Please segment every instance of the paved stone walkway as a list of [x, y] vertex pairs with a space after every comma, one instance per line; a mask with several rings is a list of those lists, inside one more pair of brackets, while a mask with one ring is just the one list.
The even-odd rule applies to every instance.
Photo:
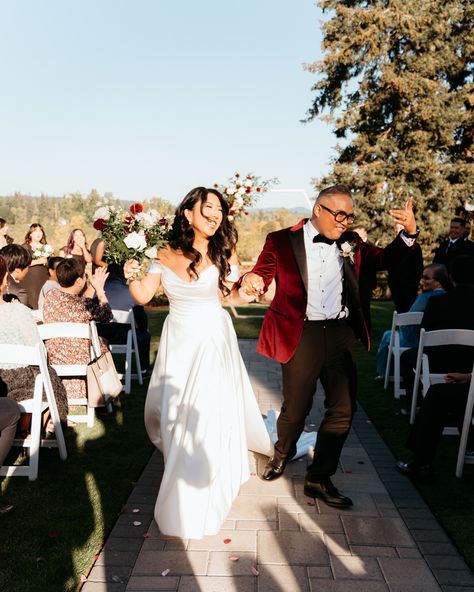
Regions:
[[[395, 471], [393, 457], [362, 410], [358, 410], [353, 429], [344, 448], [339, 469], [333, 480], [337, 487], [353, 499], [354, 505], [351, 510], [339, 511], [303, 496], [303, 482], [307, 459], [291, 462], [281, 479], [268, 484], [256, 477], [256, 457], [249, 454], [253, 475], [242, 488], [220, 533], [202, 540], [182, 540], [161, 536], [153, 520], [153, 509], [163, 469], [162, 457], [156, 451], [127, 502], [83, 588], [83, 592], [127, 592], [150, 591], [207, 592], [474, 592], [474, 577], [410, 481]], [[240, 345], [262, 412], [280, 407], [280, 365], [255, 354], [255, 341], [242, 339]], [[321, 397], [317, 397], [307, 424], [307, 430], [315, 430], [321, 415]]]

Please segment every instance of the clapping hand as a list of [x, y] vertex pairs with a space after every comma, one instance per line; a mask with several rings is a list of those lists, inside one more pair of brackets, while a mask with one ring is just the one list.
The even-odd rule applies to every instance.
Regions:
[[104, 287], [105, 283], [109, 275], [106, 268], [98, 267], [94, 273], [90, 278], [90, 284], [94, 289], [99, 299], [104, 293]]
[[449, 373], [444, 376], [446, 384], [447, 383], [469, 383], [471, 379], [471, 374], [465, 373]]
[[396, 223], [401, 225], [404, 229], [407, 234], [415, 234], [417, 229], [416, 222], [413, 210], [413, 198], [411, 197], [406, 201], [404, 209], [396, 210], [390, 210], [390, 213], [395, 222]]

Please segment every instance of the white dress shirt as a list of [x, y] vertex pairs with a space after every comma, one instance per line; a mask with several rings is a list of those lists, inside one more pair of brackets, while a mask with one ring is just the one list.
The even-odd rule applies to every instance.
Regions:
[[348, 309], [342, 305], [343, 274], [343, 259], [335, 242], [331, 245], [323, 243], [313, 243], [313, 238], [319, 234], [309, 220], [304, 224], [304, 242], [308, 272], [308, 293], [306, 314], [307, 320], [322, 320], [348, 317]]

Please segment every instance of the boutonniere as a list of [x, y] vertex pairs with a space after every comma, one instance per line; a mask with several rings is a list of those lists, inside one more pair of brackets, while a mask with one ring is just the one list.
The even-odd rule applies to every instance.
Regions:
[[340, 254], [342, 257], [347, 258], [352, 262], [350, 263], [354, 263], [355, 251], [356, 253], [358, 245], [354, 242], [345, 241], [338, 245]]

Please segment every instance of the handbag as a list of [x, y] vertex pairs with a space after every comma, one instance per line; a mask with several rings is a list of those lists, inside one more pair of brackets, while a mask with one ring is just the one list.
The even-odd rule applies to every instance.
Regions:
[[88, 405], [91, 407], [101, 407], [107, 405], [109, 401], [119, 395], [123, 387], [116, 369], [112, 356], [110, 352], [106, 352], [96, 359], [88, 364], [86, 373]]

